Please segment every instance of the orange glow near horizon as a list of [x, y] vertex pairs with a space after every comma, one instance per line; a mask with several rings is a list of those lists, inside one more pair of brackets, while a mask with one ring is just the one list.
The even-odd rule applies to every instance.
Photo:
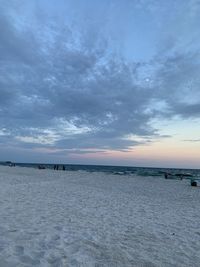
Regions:
[[161, 142], [153, 142], [147, 145], [142, 145], [134, 147], [129, 151], [125, 152], [119, 151], [108, 151], [103, 153], [93, 154], [95, 153], [90, 153], [83, 155], [77, 156], [80, 158], [95, 159], [101, 161], [103, 160], [104, 164], [108, 161], [112, 160], [112, 161], [117, 163], [117, 165], [122, 165], [141, 166], [160, 167], [195, 168], [200, 168], [200, 143], [196, 142], [190, 142], [178, 141], [169, 139]]
[[200, 169], [200, 141], [198, 133], [200, 132], [200, 120], [181, 120], [175, 119], [170, 121], [154, 122], [156, 129], [160, 129], [159, 132], [160, 135], [150, 142], [145, 142], [145, 140], [137, 136], [128, 136], [129, 140], [144, 142], [143, 144], [134, 146], [127, 150], [122, 151], [110, 150], [106, 150], [102, 148], [90, 148], [80, 149], [70, 148], [72, 149], [64, 148], [56, 148], [55, 146], [43, 147], [35, 147], [33, 152], [43, 154], [45, 159], [46, 154], [50, 157], [50, 161], [54, 162], [56, 160], [59, 162], [77, 164], [82, 164], [113, 165], [154, 167], [195, 168]]

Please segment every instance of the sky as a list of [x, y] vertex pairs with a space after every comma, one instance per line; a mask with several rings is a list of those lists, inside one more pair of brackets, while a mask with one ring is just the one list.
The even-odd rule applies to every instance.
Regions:
[[0, 0], [0, 161], [9, 160], [17, 162], [70, 163], [165, 167], [200, 168], [200, 20], [200, 0], [40, 0]]

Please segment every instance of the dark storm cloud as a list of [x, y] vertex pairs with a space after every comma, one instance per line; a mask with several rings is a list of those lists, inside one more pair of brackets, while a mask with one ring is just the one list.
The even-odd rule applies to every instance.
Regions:
[[[173, 30], [171, 26], [162, 48], [150, 62], [128, 61], [119, 51], [119, 46], [122, 51], [121, 41], [115, 28], [126, 29], [124, 37], [130, 47], [129, 33], [133, 30], [128, 25], [125, 15], [116, 20], [117, 15], [121, 9], [132, 18], [129, 8], [135, 6], [139, 9], [144, 5], [143, 1], [134, 1], [134, 5], [129, 1], [125, 4], [121, 1], [101, 1], [88, 1], [86, 5], [79, 3], [59, 1], [56, 8], [52, 1], [44, 1], [12, 1], [8, 4], [1, 2], [0, 21], [0, 124], [5, 133], [0, 135], [0, 140], [17, 146], [32, 147], [46, 146], [87, 151], [87, 149], [120, 150], [126, 150], [133, 146], [147, 142], [159, 136], [158, 131], [150, 126], [151, 120], [157, 116], [163, 116], [168, 117], [176, 115], [187, 117], [200, 117], [199, 100], [193, 98], [199, 87], [199, 57], [195, 50], [184, 52], [182, 47], [178, 53], [179, 44], [187, 43], [184, 37], [182, 43], [173, 35], [173, 43], [169, 40]], [[148, 12], [157, 12], [160, 8], [155, 1], [149, 1]], [[149, 82], [144, 79], [150, 75], [141, 75], [141, 69], [148, 69], [149, 65], [152, 70], [153, 74]], [[195, 24], [196, 14], [189, 20], [191, 25]], [[140, 137], [141, 141], [133, 140], [129, 135]], [[190, 1], [191, 13], [194, 8], [194, 1]], [[190, 102], [181, 96], [191, 96]], [[198, 30], [194, 27], [194, 39]], [[146, 19], [143, 14], [141, 21]]]

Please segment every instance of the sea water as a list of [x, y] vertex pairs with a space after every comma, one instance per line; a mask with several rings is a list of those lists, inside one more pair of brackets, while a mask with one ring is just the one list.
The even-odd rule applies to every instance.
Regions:
[[[150, 176], [163, 176], [165, 172], [175, 174], [179, 173], [186, 174], [190, 174], [196, 176], [200, 176], [200, 169], [187, 169], [165, 168], [161, 168], [145, 167], [141, 167], [119, 166], [97, 165], [91, 165], [69, 164], [54, 164], [32, 163], [15, 163], [15, 166], [24, 167], [37, 168], [40, 166], [47, 169], [54, 169], [54, 165], [58, 165], [60, 170], [63, 170], [63, 165], [66, 172], [67, 171], [78, 171], [97, 172], [101, 172], [109, 174], [122, 175], [129, 175]], [[0, 162], [0, 165], [8, 165], [12, 166], [13, 164], [10, 162]]]

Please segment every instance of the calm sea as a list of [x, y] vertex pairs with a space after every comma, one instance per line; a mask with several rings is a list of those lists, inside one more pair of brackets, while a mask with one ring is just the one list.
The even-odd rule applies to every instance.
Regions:
[[[78, 171], [80, 170], [90, 172], [101, 172], [119, 175], [129, 175], [134, 174], [142, 176], [163, 176], [165, 172], [176, 174], [178, 173], [187, 174], [197, 175], [200, 176], [200, 170], [198, 169], [186, 169], [164, 168], [160, 168], [140, 167], [136, 167], [118, 166], [114, 166], [92, 165], [88, 165], [64, 164], [59, 164], [59, 169], [63, 171], [63, 165], [66, 172], [67, 171]], [[37, 168], [40, 166], [47, 169], [54, 169], [55, 164], [29, 163], [15, 163], [15, 166]], [[0, 165], [11, 165], [11, 163], [9, 162], [0, 162]]]

